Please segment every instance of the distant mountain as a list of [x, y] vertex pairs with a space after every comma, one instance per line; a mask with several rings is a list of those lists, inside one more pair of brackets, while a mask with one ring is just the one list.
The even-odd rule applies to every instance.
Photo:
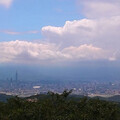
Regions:
[[6, 102], [7, 100], [8, 99], [12, 97], [13, 96], [2, 94], [0, 94], [0, 102]]
[[[101, 100], [111, 101], [116, 102], [120, 102], [120, 95], [115, 95], [117, 96], [107, 97], [109, 98], [104, 97], [96, 96], [98, 97], [93, 97], [93, 99], [97, 99], [97, 98]], [[45, 94], [39, 94], [37, 95], [32, 96], [24, 98], [27, 99], [33, 99], [38, 98], [36, 99], [41, 99], [41, 100], [49, 98], [49, 95]], [[14, 96], [9, 95], [1, 94], [0, 94], [0, 101], [4, 102], [8, 101], [6, 100], [10, 98]], [[78, 101], [85, 96], [79, 95], [71, 95], [67, 98], [70, 99], [77, 100]]]
[[100, 98], [99, 96], [100, 99], [110, 101], [116, 102], [120, 102], [120, 95], [116, 95], [111, 97], [105, 98]]
[[[93, 99], [97, 99], [97, 98], [101, 100], [110, 101], [116, 102], [120, 102], [120, 95], [118, 95], [110, 97], [106, 98], [108, 97], [104, 97], [96, 96], [98, 97], [93, 97]], [[39, 94], [37, 95], [32, 96], [25, 98], [28, 99], [33, 99], [37, 98], [38, 99], [43, 99], [48, 98], [50, 97], [46, 94]], [[70, 99], [77, 101], [76, 100], [78, 101], [82, 98], [86, 96], [80, 95], [71, 95], [67, 98]], [[89, 96], [88, 98], [90, 98]]]

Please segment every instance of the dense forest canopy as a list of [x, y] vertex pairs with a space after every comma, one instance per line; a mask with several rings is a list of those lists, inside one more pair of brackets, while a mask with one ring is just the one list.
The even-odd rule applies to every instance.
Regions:
[[43, 99], [38, 97], [38, 98], [34, 99], [36, 98], [31, 99], [29, 98], [24, 99], [17, 97], [10, 98], [7, 102], [0, 102], [0, 120], [120, 120], [120, 107], [118, 103], [110, 102], [97, 99], [89, 99], [86, 97], [76, 100], [73, 98], [69, 99], [69, 94], [73, 91], [67, 91], [65, 90], [61, 95], [56, 93], [50, 92], [48, 93], [47, 97], [43, 96]]

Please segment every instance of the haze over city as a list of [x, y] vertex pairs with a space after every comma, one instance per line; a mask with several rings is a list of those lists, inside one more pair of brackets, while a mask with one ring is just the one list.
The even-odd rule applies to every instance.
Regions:
[[64, 83], [62, 82], [66, 82], [73, 81], [77, 83], [85, 81], [92, 82], [107, 82], [111, 82], [115, 84], [120, 82], [120, 46], [120, 1], [118, 0], [100, 0], [102, 1], [94, 0], [41, 0], [0, 0], [0, 17], [1, 15], [0, 24], [0, 81], [3, 83], [15, 82], [16, 78], [15, 77], [17, 70], [19, 82], [36, 82], [40, 81], [45, 82], [45, 81], [50, 82], [50, 81]]

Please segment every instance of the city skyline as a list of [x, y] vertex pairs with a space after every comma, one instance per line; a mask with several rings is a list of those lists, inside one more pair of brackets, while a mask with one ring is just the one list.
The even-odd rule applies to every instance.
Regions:
[[19, 0], [0, 0], [0, 13], [1, 17], [0, 28], [0, 82], [10, 83], [10, 81], [14, 82], [10, 85], [15, 87], [21, 82], [34, 82], [41, 81], [49, 83], [49, 82], [53, 81], [62, 83], [71, 81], [78, 82], [86, 81], [91, 82], [97, 81], [98, 82], [120, 82], [120, 46], [119, 48], [120, 40], [120, 28], [120, 1], [118, 0], [115, 1], [111, 0], [110, 1], [104, 0], [99, 1], [97, 0], [56, 0], [25, 0], [27, 1]]

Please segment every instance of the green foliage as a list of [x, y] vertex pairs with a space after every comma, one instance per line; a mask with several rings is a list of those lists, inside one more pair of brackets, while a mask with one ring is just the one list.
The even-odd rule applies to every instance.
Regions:
[[5, 103], [0, 102], [0, 120], [120, 120], [120, 107], [116, 103], [104, 101], [97, 99], [89, 99], [86, 97], [79, 99], [81, 100], [68, 99], [69, 94], [73, 91], [68, 91], [66, 90], [61, 94], [50, 92], [49, 91], [47, 97], [42, 98], [36, 97], [38, 98], [37, 102], [36, 99], [34, 102], [34, 98], [30, 100], [24, 99], [19, 98], [17, 97], [11, 98]]

